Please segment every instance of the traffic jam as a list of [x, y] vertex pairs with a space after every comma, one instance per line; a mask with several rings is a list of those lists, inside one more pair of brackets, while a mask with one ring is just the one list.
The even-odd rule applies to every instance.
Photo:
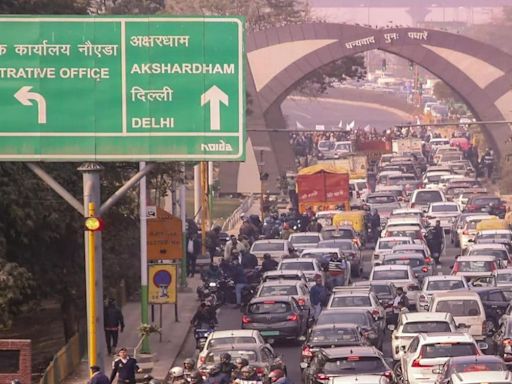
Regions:
[[456, 126], [448, 135], [424, 129], [398, 130], [362, 140], [356, 135], [337, 137], [333, 134], [305, 134], [293, 138], [295, 144], [310, 141], [306, 164], [297, 173], [288, 175], [288, 193], [262, 221], [255, 215], [243, 218], [239, 236], [225, 236], [221, 252], [202, 273], [203, 285], [197, 290], [201, 304], [193, 321], [197, 352], [185, 364], [186, 379], [194, 383], [223, 374], [226, 382], [301, 383], [309, 384], [392, 383], [512, 383], [512, 305], [512, 238], [505, 201], [493, 190], [492, 170], [494, 160], [492, 150], [476, 148], [467, 127]]

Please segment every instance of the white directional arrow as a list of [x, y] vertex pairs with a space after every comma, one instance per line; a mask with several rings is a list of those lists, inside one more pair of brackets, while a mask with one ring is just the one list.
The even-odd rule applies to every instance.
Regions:
[[222, 102], [225, 106], [229, 106], [229, 96], [220, 89], [215, 85], [201, 95], [201, 105], [203, 106], [208, 103], [210, 103], [210, 128], [212, 131], [216, 131], [220, 130], [220, 103]]
[[33, 105], [30, 99], [36, 102], [38, 106], [38, 124], [46, 124], [46, 101], [44, 97], [40, 94], [35, 92], [30, 92], [33, 86], [22, 86], [13, 96], [22, 104], [26, 106], [31, 106]]

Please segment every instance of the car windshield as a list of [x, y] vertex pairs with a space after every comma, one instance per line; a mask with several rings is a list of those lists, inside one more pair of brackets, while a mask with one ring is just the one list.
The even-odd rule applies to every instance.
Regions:
[[476, 240], [506, 240], [508, 241], [512, 239], [512, 235], [509, 233], [502, 233], [482, 234], [482, 233], [477, 235]]
[[415, 258], [411, 258], [403, 257], [405, 258], [391, 259], [384, 259], [383, 264], [384, 265], [408, 265], [412, 268], [418, 267], [423, 265], [425, 264], [424, 259]]
[[350, 241], [344, 241], [329, 240], [325, 241], [321, 241], [318, 245], [319, 247], [332, 248], [337, 248], [343, 251], [350, 251], [354, 249], [354, 244]]
[[371, 290], [378, 296], [388, 295], [393, 294], [393, 293], [392, 289], [390, 285], [380, 284], [372, 284], [371, 286]]
[[318, 235], [307, 235], [303, 236], [292, 236], [290, 240], [291, 243], [295, 245], [296, 244], [314, 244], [319, 243], [320, 239]]
[[337, 145], [336, 143], [335, 150], [345, 151], [348, 151], [348, 153], [351, 149], [351, 144], [349, 143], [338, 143]]
[[397, 201], [396, 196], [389, 194], [391, 195], [373, 196], [368, 196], [367, 199], [367, 203], [370, 204], [384, 204], [393, 203]]
[[211, 348], [216, 347], [221, 345], [244, 344], [256, 344], [257, 340], [253, 337], [250, 337], [234, 336], [232, 337], [228, 337], [212, 338], [208, 344], [208, 348]]
[[461, 356], [478, 355], [478, 349], [474, 343], [436, 343], [434, 344], [427, 344], [422, 346], [420, 353], [423, 359], [430, 359], [440, 358]]
[[494, 371], [507, 371], [506, 365], [501, 362], [486, 362], [474, 361], [472, 362], [467, 362], [463, 363], [459, 362], [454, 364], [452, 362], [452, 368], [453, 372], [458, 372], [462, 373], [467, 372], [471, 372]]
[[323, 238], [326, 240], [334, 238], [351, 239], [353, 238], [353, 234], [352, 230], [348, 229], [331, 229], [323, 231], [322, 232]]
[[491, 272], [494, 268], [494, 263], [491, 261], [456, 261], [454, 269], [458, 272]]
[[488, 205], [492, 203], [493, 204], [499, 205], [500, 203], [500, 198], [492, 198], [480, 197], [472, 200], [471, 203], [473, 205], [477, 205], [482, 206]]
[[416, 195], [414, 201], [416, 203], [422, 204], [426, 203], [439, 202], [443, 201], [441, 193], [438, 191], [433, 190], [431, 191], [418, 191]]
[[298, 295], [297, 287], [295, 285], [283, 286], [285, 285], [280, 285], [272, 286], [266, 285], [261, 288], [261, 290], [259, 293], [260, 298], [261, 297], [272, 296], [294, 296]]
[[341, 297], [335, 297], [332, 299], [331, 306], [332, 308], [345, 307], [371, 307], [371, 302], [369, 296], [343, 296]]
[[450, 313], [454, 316], [480, 316], [480, 308], [478, 302], [475, 300], [442, 300], [437, 303], [435, 308], [435, 312], [446, 312]]
[[320, 141], [318, 144], [318, 148], [321, 149], [330, 149], [334, 147], [334, 142], [328, 141]]
[[345, 323], [356, 324], [360, 326], [364, 326], [369, 324], [369, 320], [367, 316], [364, 312], [358, 313], [347, 313], [343, 311], [334, 311], [324, 310], [320, 314], [316, 324], [318, 325], [340, 323]]
[[249, 305], [248, 312], [252, 314], [271, 314], [276, 313], [274, 314], [285, 313], [290, 312], [291, 308], [290, 303], [282, 302], [269, 301], [265, 302], [256, 303]]
[[380, 358], [368, 356], [369, 357], [349, 356], [348, 357], [336, 359], [328, 360], [325, 362], [324, 369], [324, 374], [348, 373], [350, 374], [357, 373], [361, 374], [366, 373], [378, 373], [389, 370]]
[[314, 329], [311, 334], [309, 342], [316, 344], [340, 344], [345, 343], [349, 344], [358, 343], [361, 341], [356, 328], [329, 328], [323, 329]]
[[372, 278], [372, 280], [408, 280], [409, 278], [408, 271], [406, 270], [384, 270], [380, 271], [374, 271]]
[[396, 240], [389, 240], [379, 241], [378, 248], [380, 250], [391, 250], [395, 245], [402, 244], [407, 244], [411, 242], [405, 239], [403, 240], [397, 240], [399, 239]]
[[429, 282], [426, 289], [428, 291], [445, 291], [464, 288], [464, 285], [462, 281], [458, 280], [443, 280], [439, 281], [429, 281]]
[[212, 352], [207, 355], [205, 359], [205, 363], [220, 363], [220, 356], [224, 353], [228, 351], [232, 359], [240, 358], [244, 358], [251, 362], [255, 362], [258, 360], [255, 352], [248, 350], [234, 350], [230, 349], [228, 350], [215, 352], [215, 353]]
[[309, 271], [313, 271], [315, 270], [314, 265], [312, 262], [283, 262], [280, 266], [279, 270], [294, 270]]
[[278, 242], [277, 243], [255, 242], [252, 247], [252, 252], [270, 252], [283, 251], [284, 253], [285, 248], [284, 243]]
[[498, 273], [496, 277], [498, 283], [512, 283], [512, 270], [511, 272], [503, 273]]
[[500, 259], [504, 260], [508, 260], [508, 253], [506, 250], [494, 249], [475, 249], [469, 251], [468, 255], [473, 256], [494, 256]]
[[403, 325], [402, 333], [419, 333], [440, 332], [450, 332], [452, 331], [448, 322], [438, 321], [424, 321], [420, 322], [409, 322]]
[[458, 208], [456, 205], [450, 204], [438, 204], [440, 205], [435, 205], [431, 206], [431, 212], [458, 212]]

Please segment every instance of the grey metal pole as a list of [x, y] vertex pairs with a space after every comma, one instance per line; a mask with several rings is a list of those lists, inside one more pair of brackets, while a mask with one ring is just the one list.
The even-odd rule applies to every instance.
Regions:
[[[96, 304], [96, 344], [97, 348], [96, 357], [96, 364], [100, 367], [103, 372], [104, 368], [105, 355], [105, 342], [103, 318], [104, 303], [103, 298], [102, 243], [101, 231], [96, 233], [95, 246], [95, 266], [96, 298], [88, 298], [87, 303], [87, 312], [90, 313], [90, 304], [91, 300], [95, 300]], [[84, 217], [88, 216], [88, 207], [90, 202], [94, 203], [96, 207], [101, 207], [100, 186], [100, 174], [103, 168], [99, 163], [83, 163], [78, 169], [83, 175], [83, 193]], [[85, 252], [85, 258], [88, 254], [88, 245], [87, 232], [84, 232]], [[89, 271], [86, 267], [86, 277], [89, 277]], [[90, 279], [86, 278], [87, 286]], [[91, 361], [90, 355], [88, 360]]]

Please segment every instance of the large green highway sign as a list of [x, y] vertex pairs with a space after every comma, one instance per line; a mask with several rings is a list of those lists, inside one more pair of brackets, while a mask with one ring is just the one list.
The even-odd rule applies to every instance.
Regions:
[[67, 17], [0, 17], [0, 160], [8, 161], [23, 160], [63, 161], [210, 160], [223, 161], [244, 160], [245, 136], [244, 20], [232, 17], [181, 18], [169, 17]]

